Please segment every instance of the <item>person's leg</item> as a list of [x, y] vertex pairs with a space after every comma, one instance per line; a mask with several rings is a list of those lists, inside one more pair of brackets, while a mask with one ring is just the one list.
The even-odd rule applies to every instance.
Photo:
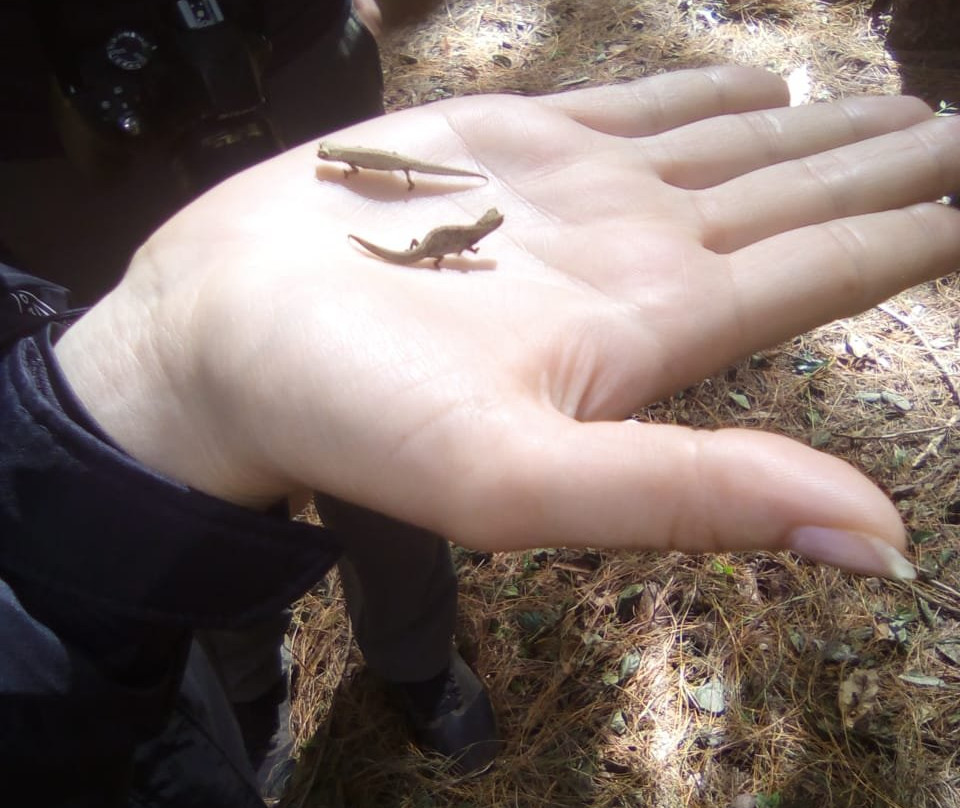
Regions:
[[317, 510], [323, 522], [339, 532], [347, 547], [338, 564], [354, 633], [369, 668], [389, 682], [411, 682], [429, 679], [448, 665], [456, 626], [457, 584], [447, 541], [415, 527], [319, 494], [316, 498]]
[[318, 493], [314, 500], [322, 522], [337, 531], [346, 548], [339, 564], [347, 605], [357, 641], [370, 669], [398, 689], [419, 744], [454, 759], [463, 771], [477, 771], [488, 767], [500, 749], [492, 707], [481, 682], [460, 657], [453, 645], [457, 613], [457, 583], [447, 540], [422, 529]]
[[136, 750], [130, 801], [130, 806], [171, 805], [210, 808], [263, 808], [264, 804], [255, 774], [246, 753], [240, 729], [219, 677], [199, 644], [193, 642], [172, 716], [163, 731], [156, 737], [140, 745]]
[[291, 657], [285, 641], [291, 618], [291, 610], [285, 610], [272, 618], [264, 620], [240, 630], [197, 631], [197, 639], [217, 676], [238, 725], [247, 756], [255, 772], [260, 789], [265, 796], [279, 797], [293, 771], [294, 740], [290, 720]]

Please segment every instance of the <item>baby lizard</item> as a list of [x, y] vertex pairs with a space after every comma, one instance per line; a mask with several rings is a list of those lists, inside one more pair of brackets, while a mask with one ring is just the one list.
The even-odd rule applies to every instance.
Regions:
[[345, 177], [358, 172], [360, 168], [388, 171], [403, 171], [407, 180], [409, 191], [416, 187], [410, 175], [412, 171], [427, 174], [487, 179], [484, 175], [464, 170], [424, 162], [394, 152], [358, 147], [342, 146], [322, 140], [318, 147], [317, 156], [322, 160], [346, 163], [350, 168], [343, 171]]
[[466, 250], [477, 252], [476, 243], [501, 225], [504, 219], [503, 215], [495, 208], [490, 208], [475, 224], [442, 226], [431, 230], [421, 242], [413, 238], [409, 249], [404, 251], [396, 251], [380, 247], [354, 235], [349, 235], [350, 239], [354, 240], [371, 253], [389, 262], [406, 265], [415, 263], [426, 258], [434, 258], [434, 266], [439, 267], [441, 261], [446, 255], [459, 254]]

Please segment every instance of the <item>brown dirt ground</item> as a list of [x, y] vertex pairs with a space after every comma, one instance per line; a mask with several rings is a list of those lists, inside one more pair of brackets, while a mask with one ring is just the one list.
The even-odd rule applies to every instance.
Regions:
[[[846, 806], [953, 808], [960, 802], [960, 488], [960, 275], [955, 274], [906, 292], [861, 316], [839, 321], [777, 346], [638, 414], [638, 418], [703, 427], [748, 426], [789, 435], [854, 463], [891, 494], [912, 533], [911, 558], [922, 572], [918, 583], [902, 584], [847, 575], [787, 555], [742, 554], [714, 557], [551, 550], [493, 555], [455, 551], [461, 580], [461, 649], [486, 680], [508, 741], [506, 753], [492, 774], [461, 781], [411, 746], [380, 688], [365, 675], [333, 579], [306, 597], [298, 609], [293, 647], [301, 664], [294, 719], [304, 745], [297, 787], [285, 803], [306, 808], [415, 808], [620, 806], [624, 808]], [[425, 20], [383, 39], [388, 108], [398, 109], [456, 95], [505, 91], [536, 94], [723, 62], [757, 65], [796, 79], [813, 102], [858, 93], [918, 92], [932, 104], [960, 99], [960, 57], [942, 44], [927, 53], [912, 40], [918, 21], [897, 18], [897, 3], [809, 0], [603, 0], [449, 1]]]

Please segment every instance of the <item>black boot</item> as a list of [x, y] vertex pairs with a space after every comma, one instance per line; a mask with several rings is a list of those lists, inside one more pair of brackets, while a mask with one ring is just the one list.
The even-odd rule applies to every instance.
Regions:
[[457, 652], [453, 651], [449, 667], [428, 681], [397, 684], [416, 743], [422, 748], [442, 754], [452, 760], [456, 771], [462, 774], [479, 774], [489, 769], [502, 748], [491, 703], [481, 681]]

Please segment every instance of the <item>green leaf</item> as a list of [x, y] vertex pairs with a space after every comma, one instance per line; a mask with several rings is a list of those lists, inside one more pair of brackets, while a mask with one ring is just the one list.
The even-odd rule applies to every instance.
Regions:
[[827, 430], [814, 430], [810, 437], [810, 444], [812, 448], [821, 448], [829, 443], [832, 439], [832, 433]]
[[714, 677], [691, 691], [691, 697], [695, 707], [701, 711], [717, 715], [722, 714], [726, 709], [725, 695], [723, 683], [719, 678]]
[[525, 611], [519, 613], [516, 618], [517, 623], [522, 630], [527, 634], [534, 635], [540, 632], [553, 623], [551, 616], [544, 612], [536, 611]]
[[892, 391], [884, 390], [881, 395], [883, 401], [888, 404], [903, 412], [909, 411], [913, 409], [913, 404], [905, 396]]
[[638, 584], [631, 584], [624, 588], [618, 595], [617, 602], [618, 608], [626, 600], [631, 600], [641, 595], [645, 588], [645, 584], [640, 583]]
[[601, 680], [604, 684], [610, 686], [618, 684], [620, 680], [618, 673], [609, 671], [602, 674]]
[[751, 405], [746, 395], [731, 391], [728, 395], [738, 406], [745, 410], [751, 410]]
[[909, 624], [917, 621], [919, 617], [918, 611], [908, 606], [900, 606], [896, 611], [892, 619], [901, 624]]
[[626, 733], [628, 729], [623, 711], [618, 709], [613, 714], [610, 721], [610, 729], [618, 736], [622, 736]]
[[799, 374], [804, 375], [812, 375], [818, 371], [829, 365], [831, 360], [827, 359], [819, 359], [810, 354], [806, 354], [795, 359], [793, 363], [794, 371]]
[[834, 640], [830, 640], [824, 646], [821, 653], [822, 658], [826, 661], [837, 663], [856, 662], [858, 657], [849, 644]]
[[635, 675], [639, 668], [641, 659], [639, 654], [635, 652], [627, 652], [621, 659], [618, 682], [624, 683]]
[[933, 538], [937, 536], [937, 532], [929, 530], [917, 530], [910, 533], [910, 542], [915, 545], [923, 545]]
[[917, 594], [916, 598], [920, 613], [924, 622], [928, 627], [935, 628], [939, 623], [937, 615], [931, 608], [928, 602]]
[[960, 666], [960, 639], [951, 639], [936, 644], [935, 647], [939, 653], [954, 665]]
[[581, 640], [585, 646], [589, 647], [603, 640], [603, 636], [597, 632], [583, 631], [581, 635]]
[[946, 683], [938, 677], [930, 676], [915, 672], [908, 672], [898, 675], [900, 679], [914, 685], [926, 687], [943, 687]]

